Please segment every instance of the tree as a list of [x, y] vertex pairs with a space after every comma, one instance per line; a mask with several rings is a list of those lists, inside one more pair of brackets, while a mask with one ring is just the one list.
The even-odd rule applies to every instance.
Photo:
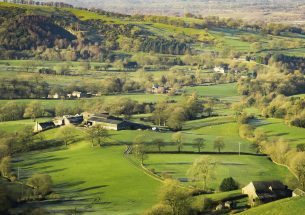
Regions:
[[197, 94], [195, 93], [192, 94], [192, 95], [187, 98], [185, 106], [186, 112], [187, 117], [188, 115], [188, 119], [194, 119], [198, 116], [197, 115], [203, 112], [203, 106], [201, 102], [200, 102]]
[[214, 149], [217, 149], [220, 154], [221, 150], [225, 148], [225, 146], [224, 139], [221, 137], [217, 137], [214, 141]]
[[142, 165], [144, 164], [144, 161], [147, 157], [147, 147], [145, 145], [144, 140], [144, 136], [142, 135], [137, 136], [134, 140], [132, 150], [132, 154], [137, 158], [140, 160]]
[[224, 178], [222, 182], [221, 183], [220, 188], [219, 186], [220, 191], [224, 192], [228, 191], [237, 190], [239, 187], [238, 183], [231, 177], [227, 178]]
[[158, 102], [155, 106], [155, 110], [153, 111], [152, 118], [153, 118], [155, 123], [160, 126], [161, 126], [162, 123], [165, 123], [165, 115], [164, 111], [166, 110], [166, 103], [164, 102]]
[[157, 146], [159, 152], [161, 152], [161, 147], [164, 147], [165, 145], [164, 140], [160, 138], [156, 138], [158, 139], [153, 140], [152, 144], [156, 146]]
[[203, 156], [194, 161], [194, 162], [190, 168], [187, 173], [190, 178], [195, 181], [202, 181], [203, 183], [203, 189], [205, 190], [207, 187], [207, 183], [209, 179], [213, 177], [213, 173], [215, 168], [216, 162], [209, 156]]
[[96, 125], [98, 126], [93, 126], [88, 129], [87, 131], [92, 143], [92, 148], [94, 145], [95, 140], [99, 146], [101, 146], [105, 144], [108, 140], [110, 137], [110, 135], [108, 131], [101, 125]]
[[45, 174], [34, 174], [29, 178], [27, 183], [34, 188], [34, 194], [37, 195], [41, 195], [45, 196], [47, 194], [51, 192], [52, 184], [53, 183], [51, 178], [49, 175]]
[[70, 142], [73, 142], [74, 138], [74, 130], [73, 126], [65, 126], [61, 128], [61, 137], [65, 145], [66, 148]]
[[7, 156], [1, 159], [0, 168], [1, 175], [4, 177], [9, 177], [11, 172], [11, 157], [9, 156]]
[[199, 149], [198, 150], [199, 153], [201, 150], [201, 149], [205, 148], [205, 140], [202, 138], [195, 138], [193, 141], [193, 148]]
[[173, 111], [171, 109], [170, 111], [169, 118], [168, 116], [167, 123], [168, 127], [175, 131], [179, 131], [182, 130], [183, 124], [185, 120], [185, 116], [184, 109], [180, 107], [176, 107]]
[[23, 114], [24, 118], [30, 118], [34, 120], [35, 122], [36, 120], [36, 118], [42, 116], [44, 112], [44, 110], [41, 104], [37, 101], [34, 101], [30, 103], [25, 109], [24, 116]]
[[170, 206], [173, 215], [186, 215], [190, 214], [191, 208], [191, 196], [189, 192], [185, 189], [180, 186], [179, 182], [176, 181], [171, 179], [166, 179], [168, 180], [165, 180], [160, 192], [160, 199], [163, 204]]
[[180, 153], [183, 147], [183, 143], [182, 134], [181, 132], [177, 132], [173, 134], [172, 137], [173, 142], [176, 144], [178, 152]]
[[246, 124], [242, 124], [241, 126], [240, 124], [239, 130], [239, 134], [241, 138], [251, 138], [253, 137], [253, 133], [254, 129], [251, 125]]

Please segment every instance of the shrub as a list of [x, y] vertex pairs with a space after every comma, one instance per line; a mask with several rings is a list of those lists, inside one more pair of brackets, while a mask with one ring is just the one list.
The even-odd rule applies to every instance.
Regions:
[[221, 184], [219, 189], [221, 189], [219, 190], [223, 192], [228, 191], [235, 190], [239, 188], [239, 186], [237, 182], [231, 177], [223, 179], [222, 183]]

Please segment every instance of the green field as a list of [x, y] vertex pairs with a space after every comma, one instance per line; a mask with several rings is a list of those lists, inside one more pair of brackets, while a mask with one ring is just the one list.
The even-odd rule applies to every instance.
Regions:
[[297, 198], [292, 198], [281, 200], [263, 205], [254, 208], [244, 212], [240, 214], [242, 215], [292, 215], [301, 215], [305, 214], [304, 212], [305, 208], [305, 197], [299, 197]]
[[288, 141], [291, 147], [296, 147], [297, 144], [304, 143], [305, 137], [305, 135], [304, 128], [300, 128], [292, 126], [290, 126], [284, 123], [285, 122], [281, 119], [275, 119], [272, 118], [268, 119], [264, 119], [252, 121], [252, 123], [250, 124], [257, 126], [257, 128], [262, 130], [271, 138], [282, 138]]
[[[76, 208], [91, 214], [138, 214], [150, 207], [156, 202], [156, 193], [160, 183], [146, 174], [140, 169], [132, 164], [123, 156], [124, 146], [97, 148], [91, 148], [89, 141], [83, 140], [83, 133], [79, 130], [75, 135], [81, 140], [67, 149], [63, 149], [35, 152], [29, 153], [16, 157], [15, 167], [20, 167], [21, 171], [21, 176], [25, 178], [31, 174], [36, 173], [46, 173], [50, 175], [54, 182], [54, 191], [62, 196], [59, 201], [53, 200], [42, 202], [40, 206], [44, 207], [51, 211], [62, 211]], [[52, 139], [59, 135], [60, 129], [56, 129], [45, 132], [48, 138]]]
[[239, 97], [238, 94], [236, 86], [236, 83], [231, 83], [229, 84], [223, 84], [207, 86], [203, 86], [187, 87], [185, 89], [187, 94], [188, 93], [197, 92], [198, 95], [201, 96], [211, 97], [220, 98], [224, 100], [238, 100]]
[[[267, 157], [254, 156], [242, 155], [208, 155], [217, 162], [214, 177], [208, 183], [208, 187], [212, 188], [217, 190], [223, 178], [232, 177], [238, 181], [241, 187], [247, 184], [252, 181], [269, 180], [280, 180], [284, 181], [286, 177], [290, 175], [289, 171], [285, 167], [281, 167], [276, 165], [270, 161]], [[158, 174], [167, 173], [178, 179], [182, 179], [187, 178], [187, 171], [190, 167], [194, 160], [198, 158], [203, 155], [188, 155], [184, 154], [178, 155], [166, 154], [151, 154], [146, 162], [148, 169], [154, 169]]]
[[[0, 122], [0, 132], [3, 131], [11, 133], [22, 131], [25, 127], [34, 127], [35, 123], [33, 120], [29, 119], [25, 120], [10, 121], [6, 122]], [[38, 121], [36, 122], [43, 122], [48, 121], [51, 119], [49, 118], [41, 118], [36, 120]]]

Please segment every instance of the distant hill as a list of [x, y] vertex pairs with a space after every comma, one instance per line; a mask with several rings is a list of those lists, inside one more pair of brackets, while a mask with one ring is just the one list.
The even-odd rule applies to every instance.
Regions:
[[279, 215], [300, 214], [298, 215], [304, 214], [305, 198], [305, 197], [299, 197], [297, 198], [293, 198], [281, 200], [263, 205], [254, 208], [246, 211], [246, 212], [241, 213], [241, 215]]
[[[75, 5], [75, 6], [100, 8], [116, 12], [134, 14], [151, 14], [174, 15], [183, 15], [187, 13], [192, 13], [203, 16], [212, 15], [222, 15], [228, 17], [238, 17], [250, 19], [264, 19], [267, 17], [275, 21], [280, 19], [282, 20], [299, 21], [304, 20], [305, 0], [259, 0], [257, 1], [249, 0], [173, 0], [168, 1], [160, 0], [88, 0], [84, 1], [78, 0], [62, 0], [63, 2]], [[46, 2], [51, 0], [42, 0]]]

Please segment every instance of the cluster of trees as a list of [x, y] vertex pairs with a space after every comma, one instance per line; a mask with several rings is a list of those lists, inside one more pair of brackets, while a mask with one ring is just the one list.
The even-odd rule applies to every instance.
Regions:
[[4, 27], [6, 30], [0, 34], [0, 45], [6, 49], [11, 50], [26, 50], [35, 49], [39, 46], [44, 46], [48, 48], [55, 46], [55, 42], [62, 39], [63, 49], [70, 42], [76, 38], [74, 35], [67, 31], [63, 28], [56, 25], [52, 22], [52, 20], [44, 16], [29, 15], [31, 16], [24, 16], [18, 17], [15, 21], [14, 19], [4, 23], [1, 27]]
[[305, 93], [305, 79], [303, 74], [298, 71], [289, 72], [282, 64], [277, 64], [275, 63], [267, 68], [259, 70], [255, 79], [251, 78], [244, 78], [239, 80], [238, 85], [238, 90], [240, 94], [245, 96], [245, 106], [255, 106], [261, 110], [261, 114], [266, 117], [282, 118], [286, 120], [286, 122], [293, 126], [304, 127], [304, 112], [299, 110], [304, 110], [304, 99], [300, 97], [287, 97], [293, 95]]
[[0, 79], [0, 98], [3, 99], [11, 99], [32, 98], [46, 98], [48, 94], [50, 86], [47, 82], [43, 81], [38, 77], [34, 77], [33, 79], [25, 80], [20, 78], [8, 79], [3, 79], [5, 78]]
[[173, 130], [177, 131], [182, 130], [183, 124], [186, 120], [196, 119], [199, 115], [203, 113], [204, 109], [203, 104], [201, 100], [199, 100], [198, 95], [195, 93], [178, 103], [169, 105], [169, 104], [164, 102], [160, 102], [155, 105], [155, 109], [152, 113], [152, 117], [154, 121], [154, 123], [160, 126], [162, 125], [167, 126]]

